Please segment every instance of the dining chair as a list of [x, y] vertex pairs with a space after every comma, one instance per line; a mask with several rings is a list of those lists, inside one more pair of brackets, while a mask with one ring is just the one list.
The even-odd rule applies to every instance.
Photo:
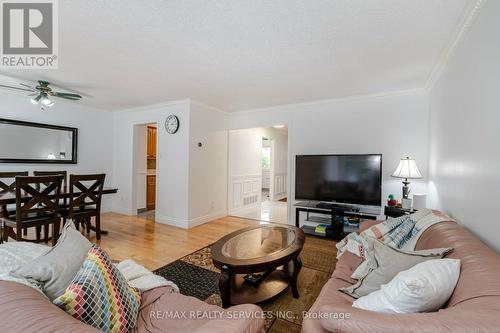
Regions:
[[[28, 176], [30, 172], [26, 171], [20, 172], [0, 172], [0, 192], [15, 192], [15, 176]], [[10, 206], [0, 206], [0, 226], [2, 230], [3, 235], [3, 223], [4, 225], [3, 217], [7, 216], [15, 212], [15, 205]], [[4, 237], [0, 238], [0, 243], [3, 242], [3, 238]]]
[[[96, 232], [96, 237], [99, 241], [101, 237], [100, 218], [102, 192], [105, 178], [105, 174], [79, 175], [75, 175], [71, 174], [69, 178], [69, 202], [68, 207], [60, 210], [60, 212], [65, 224], [68, 219], [72, 219], [78, 230], [80, 225], [85, 228], [88, 234], [92, 230]], [[93, 216], [95, 220], [95, 226], [92, 226], [91, 220]]]
[[[59, 175], [63, 175], [62, 190], [62, 191], [66, 191], [67, 189], [67, 172], [68, 171], [65, 170], [61, 171], [33, 171], [33, 175], [36, 176], [46, 176]], [[59, 207], [63, 208], [68, 205], [67, 204], [67, 198], [62, 198]], [[44, 236], [47, 240], [48, 237], [49, 229], [48, 227], [44, 227]], [[41, 230], [37, 230], [37, 234], [41, 232]]]
[[[26, 171], [21, 171], [23, 172], [0, 172], [0, 192], [7, 191], [14, 192], [15, 190], [15, 177], [18, 176], [28, 176], [30, 172]], [[4, 182], [7, 181], [7, 183]]]
[[63, 179], [62, 186], [65, 188], [67, 185], [67, 171], [65, 170], [61, 171], [33, 171], [33, 175], [36, 176], [46, 176], [59, 175], [63, 175], [64, 178]]
[[[55, 245], [59, 236], [60, 218], [58, 212], [60, 195], [63, 177], [62, 175], [57, 175], [53, 176], [17, 176], [15, 181], [16, 203], [16, 208], [15, 213], [4, 218], [4, 232], [3, 230], [4, 241], [6, 241], [11, 233], [17, 241], [31, 241], [40, 242], [39, 234], [37, 234], [36, 240], [24, 239], [21, 230], [24, 228], [38, 227], [45, 226], [47, 229], [49, 225], [53, 225], [52, 244]], [[48, 242], [48, 237], [44, 240]], [[15, 234], [13, 229], [16, 230]]]

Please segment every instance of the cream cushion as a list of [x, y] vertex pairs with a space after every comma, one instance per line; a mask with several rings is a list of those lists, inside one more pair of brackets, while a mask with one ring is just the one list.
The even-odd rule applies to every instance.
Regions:
[[353, 307], [368, 310], [387, 313], [407, 313], [428, 312], [435, 311], [443, 307], [452, 294], [459, 278], [460, 272], [460, 260], [456, 259], [436, 259], [423, 262], [416, 265], [408, 270], [399, 273], [388, 284], [382, 285], [381, 289], [358, 299], [353, 303]]

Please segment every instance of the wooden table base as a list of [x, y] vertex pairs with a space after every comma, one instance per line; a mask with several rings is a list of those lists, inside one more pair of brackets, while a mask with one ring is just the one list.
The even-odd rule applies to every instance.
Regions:
[[282, 266], [275, 269], [264, 272], [264, 278], [256, 283], [250, 283], [245, 280], [245, 274], [232, 274], [230, 271], [222, 269], [219, 281], [219, 287], [224, 309], [233, 305], [249, 303], [254, 304], [262, 302], [271, 298], [282, 292], [290, 285], [294, 298], [299, 298], [297, 283], [298, 276], [302, 266], [299, 256], [289, 263], [290, 268]]

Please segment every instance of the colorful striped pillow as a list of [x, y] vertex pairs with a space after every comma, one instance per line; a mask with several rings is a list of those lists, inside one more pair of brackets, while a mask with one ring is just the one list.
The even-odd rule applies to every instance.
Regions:
[[53, 301], [53, 303], [75, 318], [105, 332], [120, 332], [124, 333], [133, 332], [136, 326], [140, 303], [140, 294], [128, 285], [126, 280], [122, 274], [112, 263], [106, 252], [94, 244], [89, 251], [87, 257], [78, 273], [66, 289], [65, 293]]

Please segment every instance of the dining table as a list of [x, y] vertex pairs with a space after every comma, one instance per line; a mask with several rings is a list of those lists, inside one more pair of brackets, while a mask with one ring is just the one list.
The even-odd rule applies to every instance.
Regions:
[[[9, 205], [16, 204], [16, 191], [0, 191], [0, 218], [6, 217], [7, 211], [7, 206]], [[61, 186], [60, 199], [69, 198], [71, 195], [69, 186]], [[102, 190], [102, 195], [114, 194], [118, 192], [118, 189], [113, 187], [104, 187]], [[23, 193], [21, 198], [22, 202], [29, 201], [32, 196], [26, 193]], [[74, 188], [73, 196], [78, 196], [83, 193]], [[104, 230], [101, 230], [101, 234], [108, 235], [108, 231]]]

